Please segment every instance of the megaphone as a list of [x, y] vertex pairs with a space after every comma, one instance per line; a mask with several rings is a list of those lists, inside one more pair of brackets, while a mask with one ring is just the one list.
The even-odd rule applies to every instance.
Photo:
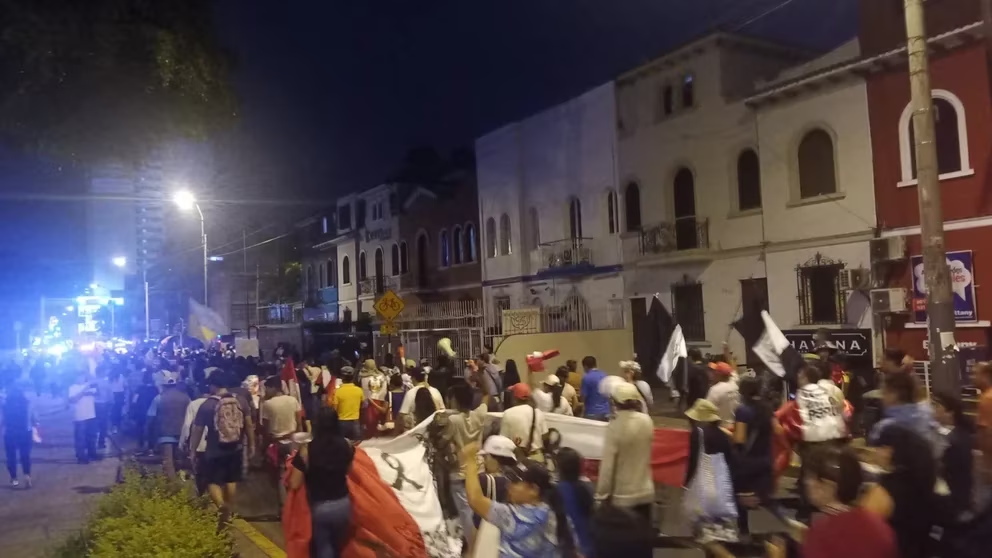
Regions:
[[451, 346], [452, 342], [451, 342], [450, 338], [445, 337], [438, 341], [437, 346], [440, 352], [449, 358], [453, 358], [457, 355]]

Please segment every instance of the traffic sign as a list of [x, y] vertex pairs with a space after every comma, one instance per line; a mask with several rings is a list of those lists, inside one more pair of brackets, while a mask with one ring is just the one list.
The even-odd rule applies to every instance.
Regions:
[[387, 335], [394, 335], [398, 334], [398, 329], [395, 323], [391, 321], [387, 321], [380, 325], [380, 334]]
[[393, 290], [387, 290], [385, 294], [374, 304], [374, 308], [387, 322], [391, 322], [401, 313], [405, 306], [403, 301]]

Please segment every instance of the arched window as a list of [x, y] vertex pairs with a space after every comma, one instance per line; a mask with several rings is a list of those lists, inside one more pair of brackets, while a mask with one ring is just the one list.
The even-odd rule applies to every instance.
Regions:
[[351, 284], [350, 262], [349, 258], [346, 254], [342, 259], [341, 274], [342, 272], [341, 285], [347, 285]]
[[450, 266], [450, 245], [448, 233], [446, 230], [442, 229], [439, 235], [439, 239], [440, 259], [439, 258], [440, 267], [444, 268]]
[[408, 261], [408, 249], [405, 241], [400, 243], [400, 265], [401, 273], [405, 274], [409, 272]]
[[798, 152], [799, 187], [800, 197], [805, 199], [837, 192], [833, 138], [825, 131], [821, 129], [815, 129], [806, 133], [799, 145]]
[[497, 247], [497, 233], [495, 219], [491, 217], [486, 221], [486, 235], [487, 257], [490, 258], [498, 256]]
[[626, 186], [624, 199], [626, 230], [630, 232], [640, 231], [642, 225], [641, 206], [639, 185], [635, 182], [631, 182]]
[[380, 246], [375, 249], [375, 281], [382, 281], [382, 279], [386, 274], [386, 263], [382, 253], [382, 247]]
[[465, 246], [466, 262], [475, 262], [477, 259], [477, 247], [476, 230], [473, 223], [468, 223], [465, 227]]
[[364, 251], [359, 254], [358, 278], [360, 281], [367, 278], [367, 267], [366, 254]]
[[693, 107], [695, 102], [694, 82], [694, 78], [693, 74], [687, 74], [682, 77], [682, 88], [681, 93], [682, 107], [687, 108]]
[[540, 237], [540, 224], [538, 211], [535, 207], [531, 207], [528, 212], [529, 218], [529, 234], [530, 242], [528, 248], [531, 250], [537, 250], [541, 242]]
[[582, 222], [581, 203], [579, 199], [575, 197], [572, 197], [569, 202], [569, 230], [570, 238], [577, 239], [582, 237]]
[[336, 287], [338, 284], [337, 269], [335, 260], [329, 259], [327, 262], [327, 281], [329, 287]]
[[457, 226], [453, 229], [454, 259], [454, 264], [462, 264], [464, 260], [464, 241], [462, 227]]
[[399, 245], [393, 243], [391, 250], [391, 271], [393, 276], [397, 276], [401, 273], [400, 250]]
[[667, 116], [672, 114], [674, 106], [674, 95], [672, 86], [670, 84], [666, 84], [663, 89], [662, 95], [663, 115]]
[[[971, 174], [970, 160], [967, 133], [967, 125], [964, 107], [959, 98], [947, 90], [933, 90], [932, 94], [934, 117], [938, 173], [940, 178], [950, 178], [956, 175]], [[899, 132], [902, 173], [902, 181], [900, 185], [910, 185], [916, 178], [915, 130], [912, 121], [912, 104], [908, 104], [901, 115]]]
[[429, 246], [427, 234], [421, 233], [418, 237], [416, 247], [417, 252], [416, 255], [418, 283], [420, 287], [426, 287], [429, 283], [429, 260], [428, 262]]
[[505, 213], [501, 215], [500, 222], [500, 248], [499, 253], [502, 255], [508, 255], [512, 254], [511, 222], [508, 214]]
[[617, 222], [617, 208], [616, 193], [612, 190], [610, 190], [607, 195], [607, 208], [608, 234], [615, 234], [620, 231]]
[[307, 267], [306, 278], [306, 286], [308, 298], [312, 298], [315, 296], [317, 288], [316, 285], [313, 267], [312, 265]]
[[753, 149], [746, 149], [738, 156], [737, 165], [738, 209], [743, 211], [761, 208], [760, 166], [757, 154]]
[[318, 274], [318, 279], [317, 288], [319, 289], [325, 287], [325, 276], [324, 278], [325, 273], [324, 266], [321, 262], [317, 264]]

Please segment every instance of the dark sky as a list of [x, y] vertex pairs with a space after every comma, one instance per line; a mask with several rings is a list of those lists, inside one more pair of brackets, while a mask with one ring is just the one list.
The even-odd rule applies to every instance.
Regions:
[[736, 28], [758, 18], [738, 30], [820, 50], [835, 45], [855, 34], [857, 0], [289, 0], [221, 0], [220, 18], [224, 39], [238, 57], [237, 83], [244, 102], [236, 152], [253, 163], [253, 178], [240, 181], [270, 192], [292, 191], [319, 198], [372, 186], [393, 168], [411, 145], [431, 145], [443, 148], [472, 144], [475, 137], [581, 93], [715, 27]]

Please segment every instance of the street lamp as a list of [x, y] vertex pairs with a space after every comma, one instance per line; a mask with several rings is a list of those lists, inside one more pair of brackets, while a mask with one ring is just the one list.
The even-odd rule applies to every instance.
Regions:
[[118, 256], [113, 258], [112, 257], [112, 262], [116, 267], [121, 268], [125, 268], [127, 264], [127, 258], [122, 256]]
[[203, 304], [208, 307], [208, 258], [207, 237], [205, 227], [204, 215], [194, 195], [188, 190], [183, 189], [176, 192], [173, 199], [179, 210], [188, 211], [195, 208], [200, 219], [201, 229], [201, 238], [203, 250], [203, 277], [204, 281], [203, 290]]

